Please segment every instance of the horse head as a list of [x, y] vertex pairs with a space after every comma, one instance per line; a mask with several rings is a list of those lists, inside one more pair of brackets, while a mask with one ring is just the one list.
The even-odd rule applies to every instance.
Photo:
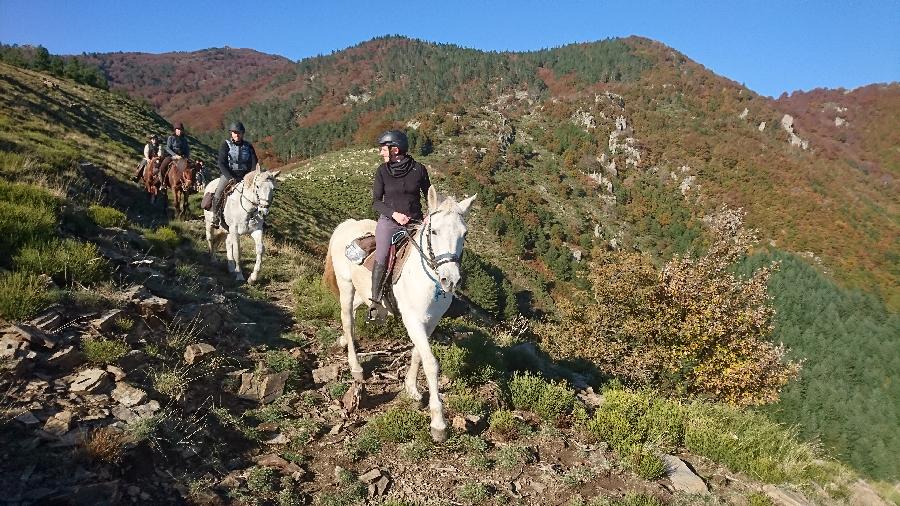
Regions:
[[268, 213], [268, 209], [271, 203], [274, 192], [277, 177], [280, 171], [270, 172], [258, 166], [256, 170], [248, 174], [244, 179], [245, 193], [248, 188], [255, 197], [250, 197], [256, 206], [260, 214], [264, 216]]
[[460, 266], [467, 230], [465, 219], [477, 195], [474, 195], [458, 202], [453, 198], [440, 196], [433, 186], [428, 191], [428, 208], [429, 214], [421, 230], [419, 243], [422, 243], [423, 253], [427, 255], [430, 266], [436, 273], [442, 289], [446, 292], [453, 292], [458, 285], [461, 277]]

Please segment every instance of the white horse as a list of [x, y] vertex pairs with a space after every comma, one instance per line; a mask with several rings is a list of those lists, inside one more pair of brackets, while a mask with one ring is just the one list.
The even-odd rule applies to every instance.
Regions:
[[[257, 165], [257, 169], [247, 174], [226, 199], [224, 210], [224, 219], [229, 228], [227, 234], [221, 229], [213, 230], [213, 211], [204, 210], [206, 239], [211, 257], [214, 258], [214, 253], [225, 235], [225, 245], [228, 268], [237, 281], [245, 281], [240, 266], [240, 236], [249, 233], [255, 242], [256, 262], [248, 281], [252, 285], [258, 278], [264, 249], [263, 238], [264, 219], [271, 204], [276, 178], [280, 171], [268, 172]], [[205, 193], [215, 192], [219, 179], [218, 177], [206, 186]]]
[[[460, 280], [460, 260], [467, 231], [464, 218], [476, 196], [458, 202], [452, 198], [441, 199], [432, 186], [428, 193], [428, 217], [412, 238], [417, 252], [412, 252], [403, 266], [401, 275], [393, 290], [400, 316], [414, 347], [412, 351], [411, 364], [405, 379], [405, 390], [416, 402], [423, 398], [416, 385], [420, 362], [424, 370], [428, 385], [431, 435], [435, 441], [446, 440], [446, 428], [441, 401], [438, 394], [438, 363], [431, 350], [429, 339], [439, 320], [450, 306], [454, 291]], [[363, 381], [363, 370], [357, 359], [354, 341], [354, 311], [363, 304], [371, 305], [371, 272], [347, 259], [345, 249], [354, 239], [375, 231], [376, 222], [372, 220], [350, 220], [340, 224], [332, 234], [325, 263], [324, 281], [340, 298], [343, 333], [339, 344], [347, 346], [347, 355], [353, 379]]]

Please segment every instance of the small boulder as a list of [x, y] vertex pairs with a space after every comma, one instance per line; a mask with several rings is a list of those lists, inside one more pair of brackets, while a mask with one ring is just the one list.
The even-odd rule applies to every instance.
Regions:
[[691, 494], [708, 494], [709, 491], [704, 481], [694, 473], [690, 469], [682, 460], [677, 457], [669, 455], [663, 455], [662, 459], [666, 467], [666, 474], [675, 490]]
[[192, 365], [205, 355], [216, 351], [215, 347], [209, 344], [201, 342], [187, 346], [184, 352], [184, 359], [187, 364]]
[[30, 411], [25, 411], [14, 417], [16, 421], [23, 424], [28, 427], [32, 427], [38, 425], [41, 421]]
[[340, 363], [336, 363], [330, 365], [321, 367], [313, 370], [312, 374], [314, 382], [318, 384], [324, 384], [337, 379], [340, 369]]
[[119, 319], [124, 317], [124, 312], [120, 309], [114, 309], [104, 313], [101, 317], [96, 319], [91, 322], [91, 326], [101, 333], [106, 335], [113, 334], [117, 334], [120, 330], [118, 322]]
[[117, 366], [113, 365], [106, 365], [106, 371], [113, 375], [114, 381], [119, 382], [125, 379], [127, 376], [126, 372], [121, 368]]
[[70, 430], [73, 416], [73, 413], [69, 411], [62, 411], [47, 420], [43, 427], [44, 431], [59, 437], [61, 437]]
[[103, 369], [93, 368], [82, 371], [74, 378], [70, 384], [70, 391], [74, 393], [96, 393], [106, 389], [113, 384], [109, 374]]
[[773, 485], [772, 484], [763, 486], [763, 491], [772, 501], [776, 506], [808, 506], [811, 504], [802, 494]]
[[278, 397], [283, 393], [284, 387], [290, 373], [289, 371], [285, 371], [278, 373], [245, 373], [241, 375], [242, 383], [238, 392], [238, 397], [259, 402], [264, 404], [272, 401]]
[[126, 383], [118, 383], [111, 394], [112, 398], [124, 406], [129, 407], [143, 403], [147, 398], [147, 393], [140, 389], [132, 386]]
[[84, 355], [74, 346], [70, 345], [62, 348], [51, 355], [46, 362], [47, 366], [51, 367], [60, 371], [70, 371], [82, 364], [84, 361]]

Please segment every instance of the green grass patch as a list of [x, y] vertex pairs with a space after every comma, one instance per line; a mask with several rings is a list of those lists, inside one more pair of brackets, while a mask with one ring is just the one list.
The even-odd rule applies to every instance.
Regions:
[[87, 214], [96, 225], [102, 227], [123, 227], [128, 219], [125, 214], [117, 209], [96, 204], [88, 206]]
[[70, 285], [76, 282], [85, 285], [91, 285], [108, 277], [108, 269], [107, 262], [102, 258], [96, 245], [71, 239], [60, 240], [52, 240], [38, 246], [33, 244], [22, 248], [14, 259], [14, 263], [19, 270], [36, 274], [48, 274], [59, 284]]
[[350, 449], [351, 453], [357, 456], [376, 453], [386, 444], [399, 444], [414, 441], [431, 444], [429, 432], [429, 421], [427, 416], [422, 413], [410, 403], [401, 403], [390, 408], [386, 411], [372, 419], [362, 430]]
[[446, 404], [449, 410], [455, 413], [465, 415], [484, 415], [487, 409], [485, 402], [480, 399], [473, 393], [469, 391], [461, 391], [463, 392], [452, 393], [446, 396]]
[[15, 321], [23, 320], [33, 316], [56, 299], [56, 295], [47, 290], [45, 281], [37, 275], [30, 273], [15, 272], [0, 275], [0, 316], [8, 320]]
[[296, 298], [295, 316], [300, 320], [329, 322], [340, 319], [340, 307], [337, 298], [322, 282], [321, 276], [315, 275], [306, 275], [298, 278], [295, 282], [293, 288]]
[[4, 237], [0, 244], [0, 262], [5, 263], [11, 258], [20, 247], [30, 243], [39, 243], [46, 242], [52, 239], [56, 233], [58, 203], [51, 206], [42, 204], [40, 198], [35, 200], [13, 201], [0, 200], [0, 237]]
[[145, 239], [150, 243], [153, 250], [156, 254], [165, 255], [171, 254], [180, 243], [182, 239], [176, 231], [172, 227], [164, 226], [155, 230], [146, 232], [144, 234]]
[[128, 345], [123, 341], [116, 339], [90, 338], [82, 339], [81, 347], [87, 361], [88, 362], [95, 365], [104, 365], [113, 364], [128, 353], [129, 349]]

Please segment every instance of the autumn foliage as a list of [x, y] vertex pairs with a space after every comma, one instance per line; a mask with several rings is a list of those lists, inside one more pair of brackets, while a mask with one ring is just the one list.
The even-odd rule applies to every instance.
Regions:
[[560, 321], [543, 323], [538, 330], [548, 351], [561, 358], [580, 358], [590, 360], [603, 372], [636, 386], [652, 386], [677, 394], [698, 396], [741, 405], [759, 405], [776, 401], [782, 388], [799, 373], [800, 363], [786, 361], [784, 348], [769, 341], [774, 311], [765, 287], [773, 266], [759, 269], [748, 279], [741, 279], [730, 271], [734, 262], [747, 252], [754, 239], [753, 234], [742, 227], [742, 213], [734, 211], [724, 211], [705, 221], [716, 239], [705, 255], [698, 258], [674, 258], [658, 270], [645, 255], [630, 252], [602, 254], [592, 267], [590, 303], [583, 306], [569, 300], [559, 300]]

